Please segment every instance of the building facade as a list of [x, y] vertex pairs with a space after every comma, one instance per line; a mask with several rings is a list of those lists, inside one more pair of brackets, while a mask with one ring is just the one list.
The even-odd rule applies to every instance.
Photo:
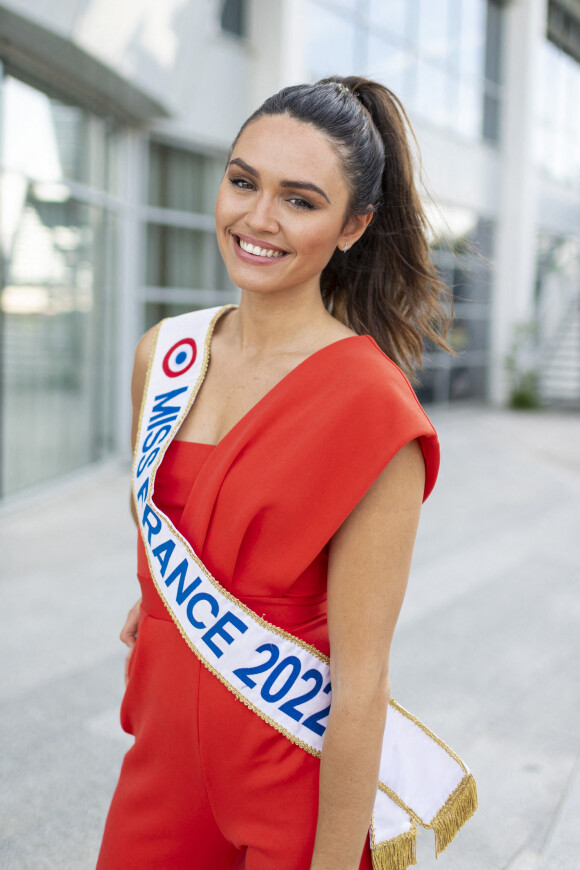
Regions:
[[485, 400], [504, 404], [510, 388], [505, 357], [516, 354], [518, 367], [543, 364], [545, 395], [564, 398], [576, 389], [562, 368], [562, 347], [575, 342], [580, 274], [580, 3], [575, 0], [201, 0], [133, 0], [122, 5], [111, 0], [0, 0], [0, 346], [0, 488], [5, 497], [62, 477], [112, 454], [126, 454], [129, 428], [128, 388], [133, 350], [140, 334], [163, 316], [236, 299], [213, 237], [213, 202], [231, 140], [246, 116], [268, 95], [283, 85], [336, 73], [369, 75], [388, 85], [406, 105], [421, 148], [434, 261], [454, 291], [456, 319], [451, 338], [457, 355], [427, 354], [420, 393], [426, 401]]

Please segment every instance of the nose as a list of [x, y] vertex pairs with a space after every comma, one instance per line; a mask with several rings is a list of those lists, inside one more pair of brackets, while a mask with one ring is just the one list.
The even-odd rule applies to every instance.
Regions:
[[252, 230], [256, 233], [262, 232], [277, 233], [279, 229], [276, 201], [271, 195], [261, 193], [253, 198], [251, 207], [246, 214], [246, 221], [248, 228]]

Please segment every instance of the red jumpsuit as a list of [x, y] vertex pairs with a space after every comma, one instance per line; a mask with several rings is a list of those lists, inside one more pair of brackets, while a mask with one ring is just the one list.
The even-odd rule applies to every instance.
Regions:
[[[438, 469], [437, 436], [403, 375], [367, 335], [341, 340], [313, 354], [275, 386], [215, 447], [174, 440], [167, 450], [155, 482], [154, 500], [191, 544], [215, 578], [260, 616], [329, 654], [326, 614], [327, 543], [392, 457], [409, 441], [419, 437], [426, 464], [426, 497], [432, 488]], [[138, 574], [143, 596], [140, 626], [121, 714], [123, 728], [136, 738], [126, 757], [108, 816], [97, 870], [309, 870], [317, 818], [319, 760], [296, 746], [243, 705], [198, 660], [181, 637], [153, 586], [143, 546], [138, 540]], [[361, 858], [360, 870], [372, 870], [368, 843]]]

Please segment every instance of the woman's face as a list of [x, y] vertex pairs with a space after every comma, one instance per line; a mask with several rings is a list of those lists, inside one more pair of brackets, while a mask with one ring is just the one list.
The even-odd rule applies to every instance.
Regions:
[[240, 136], [235, 146], [218, 194], [215, 211], [218, 244], [232, 282], [241, 289], [264, 293], [270, 293], [298, 288], [318, 290], [320, 275], [337, 246], [353, 239], [352, 226], [356, 218], [345, 223], [349, 196], [337, 156], [322, 133], [285, 115], [263, 117], [251, 123]]

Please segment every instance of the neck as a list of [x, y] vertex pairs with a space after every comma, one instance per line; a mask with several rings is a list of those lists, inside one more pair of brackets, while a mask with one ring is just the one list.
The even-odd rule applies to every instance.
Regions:
[[311, 346], [316, 344], [332, 319], [324, 306], [319, 292], [302, 292], [261, 294], [242, 290], [240, 306], [236, 317], [232, 322], [232, 337], [238, 344], [242, 351], [259, 354], [275, 351], [295, 351], [308, 350]]

